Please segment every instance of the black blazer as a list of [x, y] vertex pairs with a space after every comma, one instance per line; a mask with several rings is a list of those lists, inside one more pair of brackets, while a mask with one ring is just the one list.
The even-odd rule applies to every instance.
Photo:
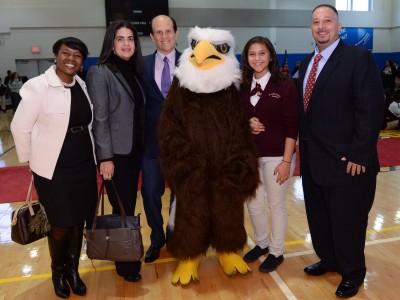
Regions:
[[[141, 79], [142, 84], [146, 97], [145, 115], [144, 138], [144, 156], [151, 158], [158, 158], [160, 152], [157, 139], [157, 132], [159, 119], [163, 106], [164, 100], [165, 100], [154, 78], [155, 74], [155, 65], [156, 51], [152, 54], [144, 57], [144, 74]], [[175, 65], [177, 65], [181, 54], [179, 51], [176, 50]]]
[[361, 176], [352, 176], [346, 173], [347, 161], [341, 161], [342, 156], [351, 161], [367, 167], [367, 173], [376, 174], [379, 170], [376, 144], [383, 118], [384, 106], [383, 88], [381, 84], [380, 73], [370, 52], [360, 47], [347, 45], [341, 40], [317, 78], [306, 113], [303, 107], [303, 83], [307, 67], [314, 53], [310, 54], [302, 63], [299, 71], [298, 92], [298, 104], [300, 119], [300, 129], [299, 133], [301, 162], [300, 167], [301, 173], [307, 163], [313, 179], [318, 184], [325, 186], [347, 185], [355, 183]]

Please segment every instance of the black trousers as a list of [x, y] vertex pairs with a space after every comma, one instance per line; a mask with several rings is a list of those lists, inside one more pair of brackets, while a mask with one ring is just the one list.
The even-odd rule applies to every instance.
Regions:
[[339, 186], [321, 186], [315, 183], [308, 168], [307, 163], [303, 163], [302, 180], [306, 210], [312, 241], [315, 252], [329, 270], [334, 271], [338, 271], [342, 276], [344, 280], [349, 281], [353, 284], [358, 285], [362, 284], [366, 273], [365, 257], [364, 252], [368, 215], [374, 200], [376, 185], [376, 174], [362, 174], [362, 179], [357, 181], [358, 183], [353, 185]]
[[[135, 215], [135, 210], [139, 176], [141, 164], [141, 159], [142, 155], [141, 151], [137, 151], [128, 156], [116, 155], [113, 160], [114, 164], [114, 170], [113, 181], [124, 209], [127, 215]], [[115, 262], [116, 270], [120, 276], [126, 276], [139, 274], [141, 266], [141, 261], [135, 261], [133, 262]], [[111, 181], [106, 180], [105, 185], [110, 202], [112, 206], [112, 212], [115, 214], [120, 214], [120, 209], [118, 204], [117, 197], [112, 186]]]

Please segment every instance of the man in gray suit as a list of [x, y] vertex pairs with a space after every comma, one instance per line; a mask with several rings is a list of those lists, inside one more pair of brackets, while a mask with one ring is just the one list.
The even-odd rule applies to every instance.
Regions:
[[150, 24], [151, 30], [150, 36], [156, 45], [157, 49], [153, 54], [144, 57], [144, 68], [145, 72], [142, 78], [142, 85], [146, 96], [145, 119], [144, 144], [144, 154], [142, 162], [142, 187], [141, 189], [147, 221], [151, 229], [151, 244], [145, 256], [145, 262], [154, 262], [159, 256], [160, 249], [165, 245], [166, 241], [163, 226], [163, 218], [161, 212], [162, 207], [161, 198], [165, 190], [165, 183], [158, 164], [159, 148], [157, 140], [157, 130], [160, 116], [165, 98], [168, 91], [169, 87], [162, 86], [162, 74], [165, 64], [168, 63], [169, 75], [170, 82], [172, 79], [172, 72], [175, 65], [177, 65], [180, 54], [175, 48], [178, 35], [176, 23], [172, 17], [163, 15], [159, 15], [152, 19]]
[[301, 161], [301, 172], [307, 216], [314, 249], [320, 261], [303, 269], [308, 275], [319, 276], [329, 272], [338, 272], [343, 278], [335, 294], [339, 297], [350, 297], [356, 295], [366, 275], [364, 249], [369, 212], [374, 200], [377, 174], [379, 170], [379, 163], [377, 153], [377, 141], [383, 117], [384, 101], [380, 76], [372, 54], [367, 50], [360, 47], [347, 45], [339, 39], [340, 24], [337, 10], [331, 5], [324, 4], [316, 7], [312, 13], [311, 31], [316, 43], [315, 50], [301, 63], [298, 82], [300, 127], [299, 137]]

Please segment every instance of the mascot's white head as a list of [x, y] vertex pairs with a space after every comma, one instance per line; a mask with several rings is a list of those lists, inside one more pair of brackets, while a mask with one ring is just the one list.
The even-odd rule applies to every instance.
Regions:
[[188, 38], [190, 47], [184, 50], [179, 61], [179, 66], [175, 69], [174, 74], [180, 81], [180, 85], [196, 93], [213, 93], [226, 88], [234, 84], [238, 85], [241, 79], [241, 73], [238, 62], [234, 53], [235, 45], [233, 36], [229, 31], [210, 28], [200, 28], [196, 26], [189, 31]]

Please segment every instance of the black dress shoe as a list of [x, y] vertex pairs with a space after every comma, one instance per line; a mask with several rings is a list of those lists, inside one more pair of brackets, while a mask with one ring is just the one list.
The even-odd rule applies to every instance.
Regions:
[[124, 278], [126, 281], [133, 282], [137, 282], [141, 280], [141, 276], [140, 274], [136, 274], [134, 275], [130, 275], [124, 276]]
[[320, 262], [313, 264], [305, 268], [304, 271], [306, 273], [309, 275], [316, 276], [324, 275], [326, 273], [330, 271], [324, 266], [324, 265], [321, 260]]
[[351, 297], [357, 294], [359, 290], [359, 286], [358, 285], [354, 285], [347, 281], [342, 281], [337, 289], [335, 293], [336, 295], [336, 296], [344, 298], [349, 297]]
[[150, 263], [153, 262], [159, 258], [160, 252], [160, 248], [154, 248], [150, 247], [147, 251], [144, 259], [146, 263]]
[[243, 260], [246, 262], [250, 263], [256, 261], [259, 257], [268, 253], [269, 249], [268, 247], [261, 249], [257, 244], [256, 246], [244, 255]]

